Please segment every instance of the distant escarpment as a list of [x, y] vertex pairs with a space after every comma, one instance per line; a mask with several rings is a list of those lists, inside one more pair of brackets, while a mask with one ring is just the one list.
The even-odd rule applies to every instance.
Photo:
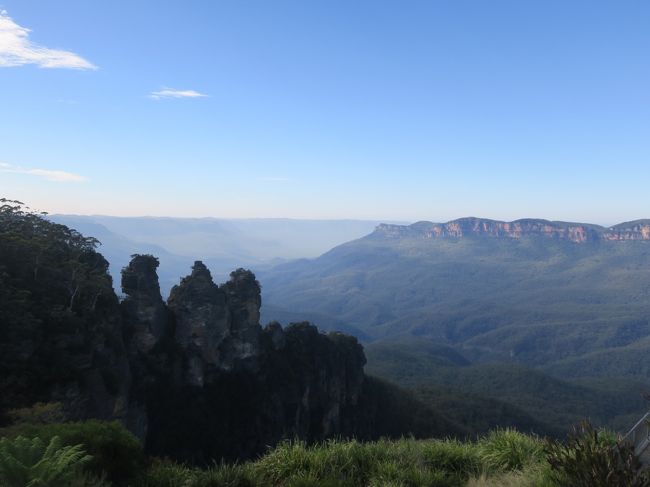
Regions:
[[591, 224], [550, 221], [539, 219], [524, 219], [508, 222], [469, 217], [455, 220], [444, 223], [435, 223], [423, 221], [408, 225], [380, 224], [371, 236], [378, 237], [401, 238], [405, 237], [418, 238], [456, 238], [476, 236], [517, 239], [528, 237], [543, 237], [580, 243], [602, 241], [650, 240], [650, 220], [640, 220], [619, 224], [608, 228]]
[[60, 402], [69, 420], [93, 418], [120, 421], [144, 441], [149, 452], [195, 463], [208, 463], [215, 459], [243, 459], [253, 457], [284, 438], [318, 441], [331, 437], [371, 438], [412, 433], [421, 436], [460, 434], [461, 429], [390, 385], [365, 377], [363, 369], [366, 359], [357, 339], [340, 333], [323, 334], [309, 323], [294, 323], [284, 328], [274, 321], [264, 328], [259, 324], [261, 301], [260, 286], [252, 272], [238, 268], [227, 283], [216, 285], [203, 262], [196, 261], [190, 274], [172, 289], [168, 301], [162, 300], [157, 274], [158, 260], [150, 255], [134, 255], [121, 275], [122, 301], [114, 294], [106, 260], [94, 250], [97, 242], [61, 225], [56, 225], [9, 203], [0, 207], [0, 422], [8, 411], [42, 402]]

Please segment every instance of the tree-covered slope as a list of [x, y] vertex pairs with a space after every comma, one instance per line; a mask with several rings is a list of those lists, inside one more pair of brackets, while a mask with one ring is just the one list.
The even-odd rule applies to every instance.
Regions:
[[95, 249], [97, 241], [64, 226], [52, 223], [35, 214], [25, 211], [20, 203], [0, 199], [0, 415], [9, 407], [27, 406], [39, 401], [68, 399], [72, 415], [105, 418], [118, 414], [128, 388], [128, 365], [122, 337], [118, 301], [113, 291], [111, 277], [107, 274], [108, 263]]
[[494, 424], [507, 425], [510, 420], [520, 429], [526, 429], [525, 417], [538, 422], [532, 429], [540, 434], [558, 434], [587, 417], [595, 424], [625, 432], [648, 407], [642, 393], [648, 390], [648, 382], [632, 379], [603, 379], [577, 382], [559, 379], [542, 371], [510, 363], [489, 363], [471, 364], [455, 350], [422, 337], [400, 337], [367, 344], [365, 350], [368, 361], [366, 368], [367, 372], [410, 388], [425, 402], [440, 410], [453, 411], [451, 418], [462, 423], [463, 417], [471, 418], [478, 429], [481, 420], [474, 411], [482, 407], [485, 414], [503, 411], [501, 417], [492, 418], [487, 422], [491, 428]]
[[395, 237], [376, 232], [367, 237], [337, 247], [318, 258], [281, 265], [263, 274], [265, 285], [265, 301], [273, 305], [277, 303], [294, 312], [305, 310], [338, 319], [375, 338], [408, 334], [436, 339], [441, 344], [456, 347], [471, 361], [508, 360], [541, 367], [598, 351], [630, 346], [650, 335], [650, 241], [588, 241], [583, 243], [537, 236], [516, 238], [469, 235], [461, 237], [431, 238], [408, 234]]
[[283, 264], [264, 274], [265, 302], [296, 312], [303, 310], [359, 328], [364, 333], [369, 373], [416, 389], [418, 396], [436, 407], [471, 417], [475, 402], [496, 401], [544, 424], [548, 431], [565, 428], [584, 417], [624, 432], [647, 407], [641, 395], [650, 389], [650, 370], [646, 364], [650, 345], [650, 242], [646, 238], [647, 221], [632, 222], [607, 229], [589, 225], [526, 221], [533, 232], [512, 235], [512, 225], [472, 219], [443, 225], [420, 223], [405, 227], [385, 226], [367, 237], [339, 246], [319, 258]]

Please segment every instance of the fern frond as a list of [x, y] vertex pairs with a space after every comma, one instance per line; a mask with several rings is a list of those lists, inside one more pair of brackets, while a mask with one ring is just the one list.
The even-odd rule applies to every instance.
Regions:
[[87, 455], [82, 445], [62, 446], [61, 438], [54, 436], [46, 447], [40, 438], [31, 439], [19, 437], [12, 440], [0, 439], [0, 486], [5, 487], [47, 487], [68, 483], [79, 474], [83, 466], [93, 458]]

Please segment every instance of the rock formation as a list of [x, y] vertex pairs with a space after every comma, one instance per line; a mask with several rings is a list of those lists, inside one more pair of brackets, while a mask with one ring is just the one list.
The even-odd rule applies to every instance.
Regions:
[[186, 362], [186, 370], [185, 379], [188, 384], [199, 386], [204, 385], [206, 372], [211, 368], [219, 368], [225, 366], [222, 356], [223, 352], [220, 348], [227, 337], [231, 335], [232, 320], [230, 311], [226, 303], [226, 293], [213, 283], [209, 270], [198, 260], [193, 267], [191, 275], [183, 279], [180, 284], [173, 288], [168, 300], [168, 304], [176, 319], [176, 325], [174, 339], [183, 352]]
[[135, 256], [122, 273], [122, 288], [126, 296], [122, 304], [125, 335], [133, 373], [129, 426], [144, 438], [150, 451], [196, 462], [209, 462], [211, 458], [248, 458], [284, 438], [300, 438], [313, 442], [333, 436], [368, 436], [370, 432], [362, 427], [360, 401], [364, 383], [363, 367], [365, 360], [362, 348], [355, 338], [338, 333], [322, 334], [310, 323], [293, 324], [284, 329], [276, 322], [263, 329], [260, 325], [261, 288], [251, 271], [239, 269], [231, 273], [230, 280], [222, 285], [215, 284], [208, 269], [201, 261], [196, 261], [190, 274], [172, 289], [166, 305], [161, 298], [156, 274], [157, 260], [150, 256]]
[[168, 305], [175, 318], [175, 328], [174, 341], [181, 347], [186, 363], [186, 382], [192, 385], [201, 386], [205, 384], [206, 375], [220, 371], [227, 371], [237, 367], [245, 367], [254, 370], [260, 353], [259, 346], [259, 338], [261, 331], [259, 323], [259, 309], [261, 305], [260, 286], [251, 272], [240, 269], [231, 273], [231, 280], [220, 287], [213, 283], [210, 272], [201, 261], [195, 261], [191, 275], [186, 277], [171, 290]]
[[158, 260], [150, 255], [135, 255], [128, 266], [122, 270], [122, 289], [126, 296], [121, 304], [127, 327], [126, 331], [129, 336], [129, 342], [133, 344], [138, 351], [144, 353], [150, 352], [158, 342], [169, 330], [169, 316], [168, 311], [162, 299], [156, 270], [159, 264]]

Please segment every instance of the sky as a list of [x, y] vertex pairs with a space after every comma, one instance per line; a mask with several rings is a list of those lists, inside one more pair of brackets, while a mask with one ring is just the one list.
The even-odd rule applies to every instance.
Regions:
[[276, 0], [170, 1], [0, 0], [0, 196], [19, 200], [50, 213], [175, 216], [329, 218], [444, 221], [468, 215], [507, 220], [530, 217], [611, 224], [650, 216], [650, 3], [646, 1], [557, 0], [295, 1]]

